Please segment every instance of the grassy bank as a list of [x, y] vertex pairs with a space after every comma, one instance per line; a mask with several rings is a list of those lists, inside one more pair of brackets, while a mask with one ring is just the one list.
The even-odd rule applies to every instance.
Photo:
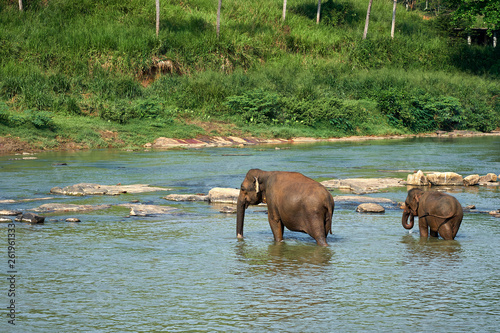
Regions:
[[119, 1], [30, 1], [23, 12], [18, 11], [16, 2], [0, 0], [0, 136], [16, 137], [35, 146], [54, 149], [70, 142], [79, 147], [136, 147], [161, 136], [185, 138], [201, 135], [246, 135], [287, 138], [295, 136], [334, 137], [350, 135], [378, 135], [427, 132], [435, 130], [470, 129], [490, 131], [500, 126], [500, 49], [486, 46], [468, 46], [461, 38], [451, 38], [452, 28], [445, 16], [424, 20], [420, 11], [408, 12], [398, 6], [395, 39], [390, 38], [392, 1], [374, 2], [368, 37], [362, 40], [367, 1], [323, 1], [321, 22], [316, 25], [316, 3], [300, 0], [288, 5], [286, 20], [282, 21], [282, 1], [266, 0], [255, 2], [223, 1], [220, 39], [215, 36], [216, 2], [204, 0], [182, 2], [162, 1], [160, 35], [155, 37], [154, 2], [145, 0]]

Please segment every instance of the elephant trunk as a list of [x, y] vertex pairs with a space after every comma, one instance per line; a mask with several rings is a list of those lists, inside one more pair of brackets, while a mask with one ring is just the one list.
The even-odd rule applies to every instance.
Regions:
[[[402, 220], [402, 224], [405, 229], [412, 229], [414, 225], [414, 216], [411, 212], [410, 210], [405, 209], [403, 213]], [[409, 224], [408, 221], [408, 217], [409, 219]]]
[[242, 239], [243, 237], [243, 232], [244, 220], [246, 205], [245, 201], [244, 196], [241, 192], [240, 194], [237, 201], [237, 222], [236, 226], [237, 238]]

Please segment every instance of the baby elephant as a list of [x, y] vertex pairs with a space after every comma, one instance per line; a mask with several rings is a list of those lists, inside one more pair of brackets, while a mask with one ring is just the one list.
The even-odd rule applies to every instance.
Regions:
[[414, 216], [418, 216], [419, 220], [419, 225], [420, 237], [428, 237], [430, 227], [430, 236], [435, 237], [439, 235], [446, 240], [450, 240], [454, 239], [459, 229], [463, 216], [463, 210], [461, 205], [455, 197], [447, 194], [435, 191], [424, 191], [418, 188], [414, 188], [409, 191], [405, 202], [405, 206], [402, 218], [402, 224], [405, 229], [411, 229], [414, 225]]
[[314, 238], [319, 246], [327, 246], [326, 237], [331, 231], [332, 216], [334, 209], [334, 200], [329, 191], [321, 184], [297, 172], [265, 171], [257, 169], [251, 169], [247, 174], [241, 186], [237, 204], [237, 238], [243, 238], [243, 228], [245, 209], [250, 205], [254, 205], [267, 201], [269, 223], [274, 236], [275, 241], [279, 242], [283, 240], [283, 232], [285, 227], [293, 231], [305, 232]]

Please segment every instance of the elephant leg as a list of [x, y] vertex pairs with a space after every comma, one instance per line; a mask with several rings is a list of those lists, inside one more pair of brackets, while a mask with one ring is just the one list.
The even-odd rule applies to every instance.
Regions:
[[310, 229], [307, 233], [316, 240], [317, 244], [321, 246], [328, 246], [326, 239], [328, 234], [326, 230], [325, 231], [324, 221], [319, 216], [316, 222], [310, 221], [309, 225], [313, 226], [312, 230]]
[[432, 237], [436, 237], [436, 239], [439, 235], [438, 236], [438, 231], [436, 231], [430, 230], [430, 236]]
[[453, 240], [455, 237], [461, 222], [462, 217], [455, 216], [455, 217], [445, 220], [439, 229], [439, 234], [443, 239], [448, 240]]
[[281, 220], [277, 214], [273, 213], [269, 209], [268, 214], [268, 218], [271, 229], [273, 233], [274, 239], [277, 242], [282, 242], [283, 240], [284, 226]]
[[419, 218], [419, 227], [420, 237], [427, 238], [428, 236], [428, 228], [427, 217], [421, 217], [423, 218]]

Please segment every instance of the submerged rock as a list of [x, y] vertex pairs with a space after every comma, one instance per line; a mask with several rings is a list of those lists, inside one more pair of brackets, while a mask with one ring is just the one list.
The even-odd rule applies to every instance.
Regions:
[[61, 188], [59, 187], [55, 187], [50, 190], [51, 193], [58, 194], [73, 196], [98, 195], [118, 195], [126, 193], [140, 193], [158, 191], [164, 191], [169, 190], [168, 188], [152, 187], [147, 184], [143, 184], [123, 185], [120, 184], [116, 185], [104, 185], [88, 183], [81, 183], [79, 184], [72, 185]]
[[34, 209], [34, 211], [47, 212], [70, 212], [89, 211], [96, 210], [107, 209], [111, 207], [111, 205], [84, 205], [72, 204], [52, 203], [47, 203], [49, 204], [44, 204]]
[[0, 217], [0, 223], [11, 223], [12, 221], [12, 219], [8, 218], [6, 218]]
[[188, 194], [170, 194], [162, 198], [171, 201], [208, 201], [209, 199], [208, 195], [202, 195], [194, 194], [196, 195]]
[[233, 207], [226, 206], [222, 207], [219, 211], [222, 213], [229, 214], [236, 214], [237, 210]]
[[177, 208], [168, 206], [148, 205], [144, 204], [120, 204], [119, 206], [130, 208], [130, 216], [146, 216], [157, 215], [168, 214], [175, 210], [177, 210]]
[[81, 222], [81, 220], [77, 218], [68, 218], [64, 220], [66, 221], [64, 222], [72, 222], [76, 223], [77, 222]]

